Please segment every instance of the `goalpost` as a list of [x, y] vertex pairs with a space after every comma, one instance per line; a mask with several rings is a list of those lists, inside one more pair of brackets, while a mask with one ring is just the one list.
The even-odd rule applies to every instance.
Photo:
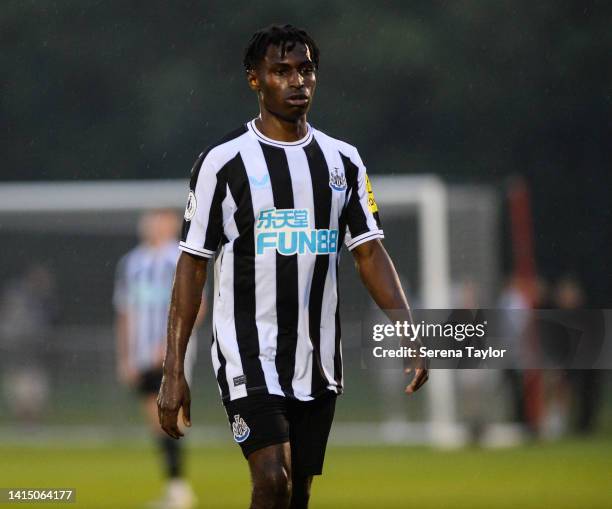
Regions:
[[[387, 205], [405, 207], [414, 206], [417, 217], [420, 261], [419, 272], [422, 307], [428, 309], [446, 309], [450, 307], [451, 282], [450, 277], [450, 256], [448, 222], [448, 204], [446, 188], [442, 180], [432, 174], [422, 176], [380, 176], [372, 179], [377, 199], [383, 208]], [[459, 430], [456, 424], [455, 398], [453, 392], [453, 372], [449, 370], [436, 370], [430, 377], [426, 387], [429, 405], [429, 437], [432, 443], [442, 446], [452, 446], [460, 441]]]
[[[3, 232], [14, 231], [44, 232], [61, 231], [85, 232], [92, 229], [111, 235], [115, 232], [127, 233], [134, 230], [137, 215], [143, 210], [162, 207], [183, 209], [187, 196], [187, 181], [182, 179], [166, 180], [7, 183], [0, 185], [0, 224]], [[394, 214], [401, 219], [402, 214], [413, 214], [415, 219], [419, 262], [416, 268], [421, 308], [443, 309], [450, 307], [451, 279], [450, 271], [449, 218], [447, 188], [440, 178], [431, 175], [411, 176], [373, 176], [372, 180], [375, 196], [381, 206], [384, 224], [387, 209], [394, 210]], [[453, 372], [449, 370], [435, 370], [425, 387], [428, 404], [426, 423], [427, 440], [439, 445], [452, 445], [460, 441], [454, 392]]]

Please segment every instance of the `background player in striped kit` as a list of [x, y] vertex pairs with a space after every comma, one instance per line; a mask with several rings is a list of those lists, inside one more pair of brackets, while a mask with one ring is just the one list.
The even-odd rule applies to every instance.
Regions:
[[[254, 34], [243, 59], [250, 88], [257, 94], [261, 114], [202, 153], [193, 168], [183, 230], [169, 319], [168, 348], [164, 365], [164, 376], [158, 399], [159, 416], [163, 429], [176, 439], [183, 435], [177, 426], [178, 410], [183, 408], [185, 424], [189, 422], [190, 392], [183, 373], [183, 357], [206, 277], [208, 260], [216, 255], [212, 358], [219, 387], [234, 437], [248, 461], [253, 484], [251, 508], [307, 508], [313, 475], [321, 474], [327, 440], [333, 418], [336, 397], [343, 389], [337, 269], [342, 242], [353, 254], [363, 282], [381, 309], [397, 311], [390, 314], [393, 319], [409, 319], [409, 308], [393, 265], [380, 241], [383, 236], [376, 203], [363, 163], [355, 147], [325, 134], [309, 125], [305, 119], [314, 93], [319, 56], [315, 42], [303, 31], [287, 25], [270, 27]], [[418, 360], [408, 393], [416, 391], [428, 378], [426, 366]]]
[[[113, 301], [116, 312], [117, 370], [121, 382], [136, 390], [141, 397], [144, 413], [152, 432], [158, 441], [163, 457], [168, 483], [165, 497], [154, 505], [165, 508], [191, 508], [195, 501], [192, 490], [183, 478], [182, 457], [180, 444], [160, 431], [155, 400], [161, 382], [163, 357], [166, 346], [166, 332], [168, 311], [173, 278], [179, 253], [176, 243], [179, 227], [179, 219], [174, 211], [165, 209], [144, 212], [139, 222], [140, 244], [124, 255], [118, 263]], [[188, 378], [195, 362], [196, 342], [192, 335], [185, 361], [185, 368]], [[205, 300], [203, 300], [195, 326], [201, 322], [205, 313]]]

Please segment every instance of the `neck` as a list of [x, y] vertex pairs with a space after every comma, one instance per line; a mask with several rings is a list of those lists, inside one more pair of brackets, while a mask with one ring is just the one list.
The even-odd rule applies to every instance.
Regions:
[[150, 239], [145, 242], [146, 246], [151, 249], [157, 249], [161, 247], [165, 242], [165, 240], [154, 239]]
[[287, 120], [280, 117], [262, 107], [260, 109], [260, 116], [255, 120], [255, 124], [258, 130], [266, 136], [274, 140], [285, 142], [291, 142], [299, 140], [305, 137], [308, 131], [306, 113], [295, 120]]

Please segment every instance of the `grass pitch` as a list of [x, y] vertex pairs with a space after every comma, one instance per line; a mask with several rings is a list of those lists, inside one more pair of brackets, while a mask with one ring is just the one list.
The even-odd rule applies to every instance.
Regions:
[[[504, 450], [465, 449], [456, 451], [438, 451], [423, 447], [335, 447], [331, 445], [328, 451], [324, 476], [314, 480], [311, 509], [347, 509], [424, 507], [433, 508], [557, 508], [612, 508], [612, 440], [599, 438], [527, 446]], [[163, 487], [157, 456], [154, 448], [126, 444], [92, 448], [38, 447], [0, 447], [0, 487], [67, 487], [77, 489], [77, 502], [71, 505], [45, 504], [54, 507], [137, 509], [146, 507], [146, 502], [158, 497]], [[246, 509], [249, 498], [249, 478], [246, 464], [237, 446], [190, 448], [188, 455], [189, 476], [200, 500], [200, 508]], [[41, 507], [22, 503], [1, 505], [5, 507]]]

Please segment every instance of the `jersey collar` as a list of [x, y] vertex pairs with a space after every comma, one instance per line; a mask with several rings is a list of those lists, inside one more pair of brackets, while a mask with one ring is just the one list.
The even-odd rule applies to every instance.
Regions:
[[309, 123], [307, 123], [307, 133], [302, 139], [291, 142], [285, 142], [272, 139], [266, 136], [258, 130], [255, 124], [255, 118], [247, 123], [247, 127], [252, 134], [260, 141], [267, 144], [275, 146], [284, 147], [302, 147], [308, 144], [312, 140], [313, 134], [313, 130]]

